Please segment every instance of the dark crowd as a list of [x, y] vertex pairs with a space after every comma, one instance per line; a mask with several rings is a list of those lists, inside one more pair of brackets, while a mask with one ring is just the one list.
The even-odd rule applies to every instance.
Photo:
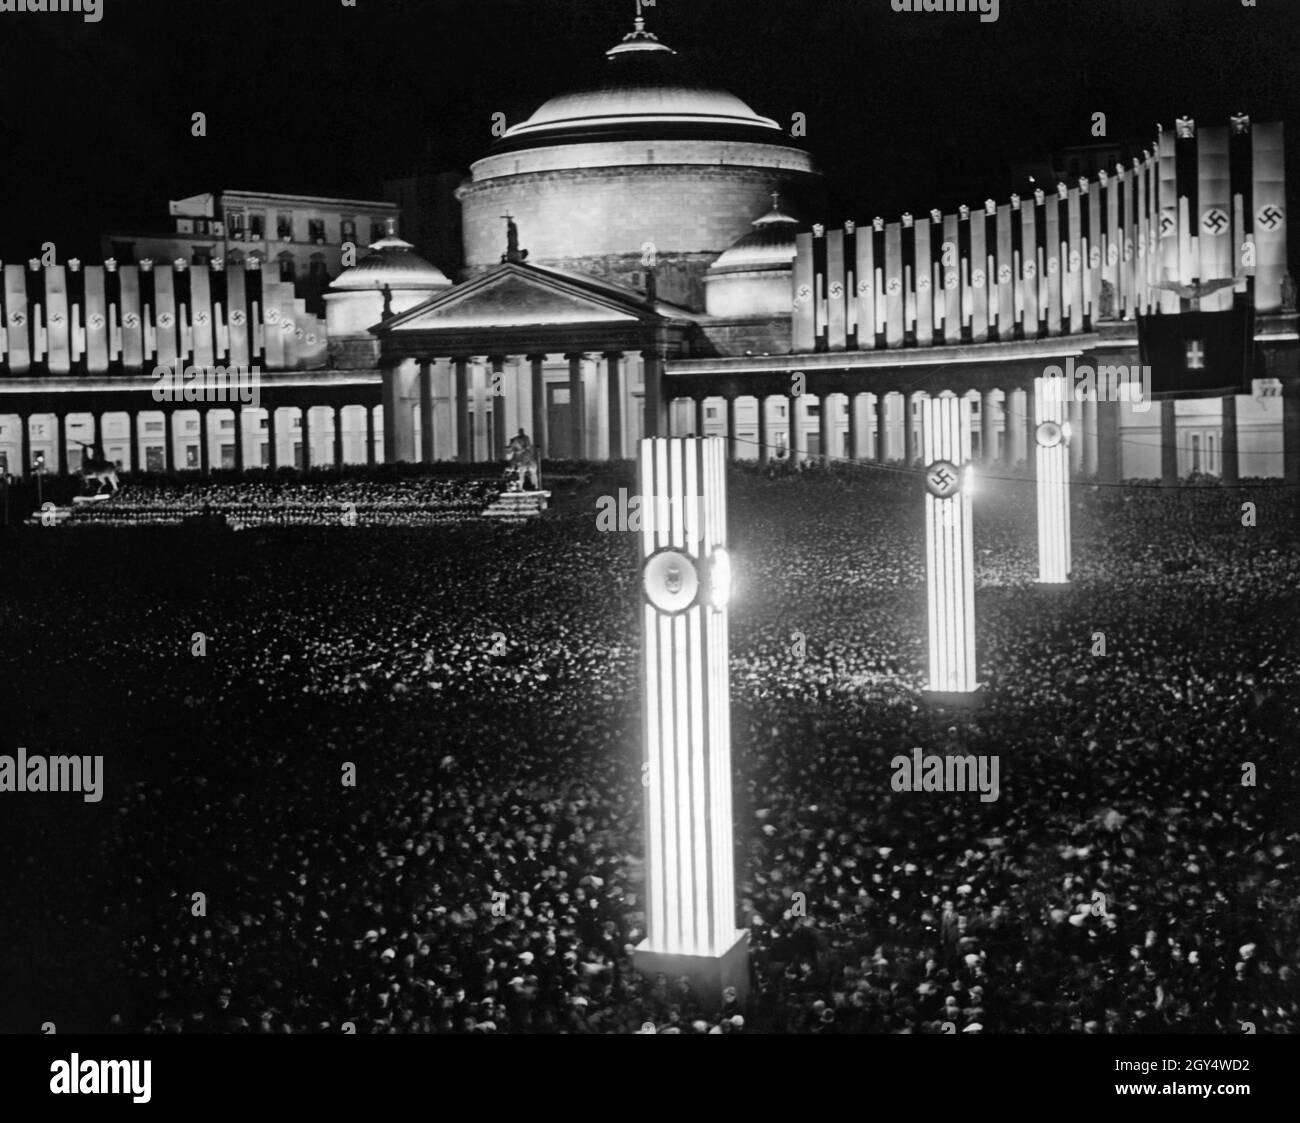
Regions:
[[[0, 827], [0, 1028], [170, 1033], [996, 1033], [1293, 1032], [1300, 1031], [1297, 710], [1300, 561], [1292, 496], [1274, 487], [1076, 487], [1073, 588], [1052, 594], [1036, 587], [1033, 483], [982, 477], [975, 500], [978, 655], [989, 703], [972, 716], [933, 710], [923, 702], [926, 636], [921, 484], [911, 473], [858, 468], [771, 479], [739, 470], [729, 476], [730, 536], [737, 581], [730, 626], [738, 926], [751, 931], [751, 999], [708, 1006], [677, 979], [638, 975], [630, 951], [644, 936], [637, 552], [633, 534], [597, 531], [598, 482], [521, 528], [472, 523], [425, 529], [264, 528], [227, 536], [190, 528], [33, 532], [7, 547], [0, 613], [0, 706], [11, 718], [5, 751], [103, 753], [107, 794], [95, 807], [68, 796], [6, 796]], [[892, 790], [890, 759], [913, 749], [998, 756], [1001, 796]]]

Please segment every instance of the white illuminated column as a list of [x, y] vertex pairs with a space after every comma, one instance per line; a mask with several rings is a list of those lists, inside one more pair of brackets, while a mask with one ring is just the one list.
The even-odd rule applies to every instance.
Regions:
[[730, 564], [726, 549], [725, 442], [718, 439], [649, 439], [640, 442], [644, 656], [643, 730], [645, 742], [647, 939], [634, 951], [636, 968], [651, 977], [663, 971], [673, 980], [688, 975], [702, 1000], [716, 1003], [724, 987], [735, 986], [742, 1002], [748, 990], [748, 932], [737, 929], [735, 917], [728, 663], [728, 611]]
[[929, 684], [926, 697], [939, 704], [974, 707], [982, 704], [982, 688], [976, 680], [974, 617], [974, 569], [970, 483], [970, 401], [950, 394], [922, 400], [923, 440], [926, 491], [925, 506], [929, 640]]
[[1065, 377], [1046, 376], [1035, 378], [1035, 402], [1039, 561], [1039, 583], [1049, 585], [1063, 585], [1068, 583], [1072, 562], [1069, 493], [1069, 445], [1071, 435], [1066, 403], [1067, 381]]

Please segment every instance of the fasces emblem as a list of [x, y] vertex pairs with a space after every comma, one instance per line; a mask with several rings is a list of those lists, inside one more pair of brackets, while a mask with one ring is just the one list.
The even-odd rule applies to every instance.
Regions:
[[652, 606], [664, 613], [678, 613], [688, 608], [695, 602], [699, 586], [699, 575], [694, 560], [680, 551], [664, 550], [652, 556], [645, 565], [643, 577], [645, 596]]
[[1061, 444], [1064, 438], [1064, 434], [1061, 425], [1054, 421], [1045, 421], [1038, 426], [1036, 432], [1036, 438], [1039, 445], [1045, 448], [1052, 448]]

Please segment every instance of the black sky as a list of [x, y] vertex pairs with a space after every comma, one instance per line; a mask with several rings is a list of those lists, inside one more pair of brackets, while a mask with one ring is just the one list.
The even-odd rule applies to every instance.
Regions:
[[[102, 229], [166, 229], [166, 199], [225, 187], [380, 198], [383, 178], [418, 170], [463, 170], [489, 146], [492, 113], [504, 111], [512, 124], [590, 71], [631, 25], [634, 0], [358, 0], [354, 9], [333, 0], [105, 0], [103, 21], [86, 25], [77, 14], [0, 14], [0, 259], [23, 260], [54, 240], [61, 256], [97, 261]], [[1110, 137], [1154, 138], [1156, 124], [1186, 113], [1205, 123], [1223, 123], [1232, 111], [1289, 123], [1292, 212], [1300, 169], [1300, 0], [1144, 0], [1002, 0], [999, 22], [984, 25], [974, 14], [895, 14], [888, 0], [660, 0], [646, 15], [660, 38], [700, 64], [710, 79], [784, 124], [798, 111], [809, 117], [808, 143], [829, 175], [830, 205], [826, 221], [977, 204], [1024, 186], [1010, 181], [1008, 163], [1089, 141], [1092, 113], [1107, 112]], [[207, 113], [208, 137], [190, 136], [191, 113]]]

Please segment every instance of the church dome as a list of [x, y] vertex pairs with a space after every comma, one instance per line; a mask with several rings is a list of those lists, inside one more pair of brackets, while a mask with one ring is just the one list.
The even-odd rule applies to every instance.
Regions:
[[638, 17], [635, 29], [606, 54], [605, 73], [589, 86], [551, 98], [525, 121], [510, 128], [495, 148], [493, 154], [537, 146], [623, 139], [698, 139], [750, 141], [782, 143], [784, 132], [775, 121], [759, 115], [741, 99], [729, 93], [698, 84], [683, 73], [677, 54], [645, 29], [644, 20]]
[[730, 246], [710, 267], [709, 276], [731, 273], [776, 270], [789, 271], [797, 254], [797, 237], [800, 223], [780, 210], [779, 196], [774, 193], [772, 210], [752, 223], [753, 229]]
[[328, 286], [332, 292], [382, 289], [386, 286], [392, 290], [405, 289], [429, 290], [450, 287], [451, 282], [442, 271], [414, 252], [414, 246], [395, 235], [395, 219], [389, 217], [386, 236], [368, 246], [371, 252], [353, 266], [346, 269]]

